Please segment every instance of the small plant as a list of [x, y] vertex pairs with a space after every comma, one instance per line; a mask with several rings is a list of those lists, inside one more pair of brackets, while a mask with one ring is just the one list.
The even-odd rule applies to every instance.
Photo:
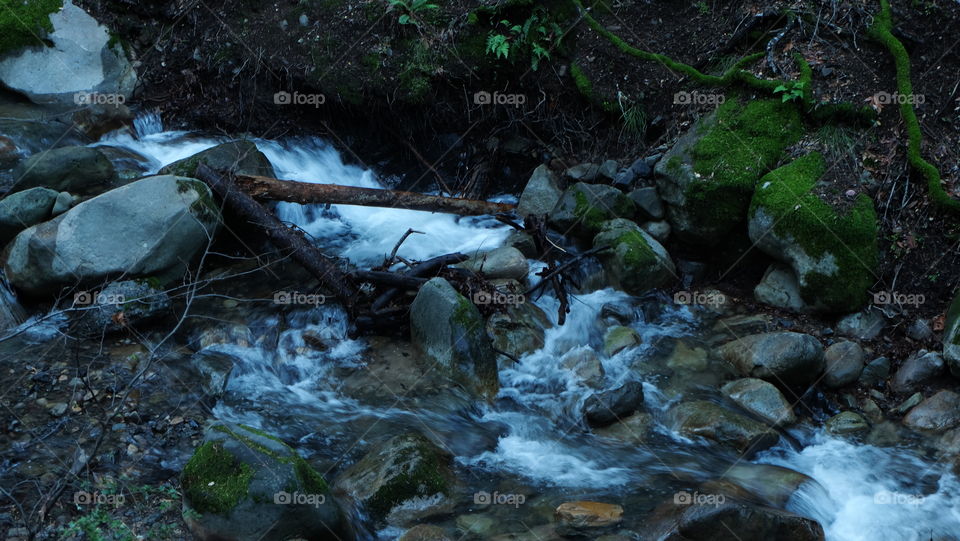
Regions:
[[618, 103], [624, 132], [640, 139], [646, 133], [646, 114], [641, 104], [636, 103], [624, 94], [618, 91]]
[[438, 5], [432, 3], [428, 0], [389, 0], [390, 4], [390, 10], [397, 10], [402, 12], [398, 19], [398, 23], [402, 25], [412, 24], [419, 27], [421, 18], [420, 15], [429, 11], [438, 9]]
[[711, 10], [709, 6], [705, 0], [701, 0], [693, 4], [697, 9], [701, 15], [705, 15], [709, 14]]
[[512, 24], [508, 19], [501, 20], [498, 24], [499, 29], [492, 30], [488, 35], [486, 45], [486, 52], [498, 59], [511, 59], [512, 52], [525, 47], [529, 50], [531, 70], [537, 71], [541, 61], [545, 59], [550, 60], [550, 50], [557, 45], [562, 35], [559, 25], [549, 19], [546, 9], [538, 5], [531, 13], [530, 17], [522, 24]]
[[793, 101], [801, 101], [804, 96], [805, 82], [793, 82], [788, 85], [784, 84], [777, 86], [774, 90], [774, 94], [781, 94], [782, 102]]

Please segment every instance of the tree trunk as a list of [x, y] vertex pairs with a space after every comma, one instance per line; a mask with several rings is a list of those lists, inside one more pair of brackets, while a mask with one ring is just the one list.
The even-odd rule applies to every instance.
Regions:
[[512, 211], [516, 206], [509, 204], [438, 196], [384, 189], [376, 189], [326, 184], [317, 184], [249, 175], [236, 175], [236, 184], [245, 192], [254, 198], [284, 201], [305, 204], [339, 204], [395, 208], [448, 213], [460, 215], [477, 215], [505, 213]]

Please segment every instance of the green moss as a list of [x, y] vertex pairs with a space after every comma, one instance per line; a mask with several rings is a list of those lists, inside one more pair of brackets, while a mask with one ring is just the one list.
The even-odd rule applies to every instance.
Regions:
[[657, 264], [657, 259], [656, 255], [643, 236], [639, 231], [629, 231], [616, 238], [616, 245], [626, 247], [623, 258], [629, 270], [634, 270], [647, 269]]
[[223, 448], [221, 443], [207, 442], [199, 447], [185, 466], [181, 480], [185, 495], [190, 502], [193, 509], [201, 513], [225, 514], [235, 507], [247, 494], [254, 471], [249, 465], [237, 461], [235, 457]]
[[745, 105], [734, 99], [725, 102], [717, 111], [716, 121], [692, 149], [693, 170], [701, 180], [688, 186], [685, 195], [687, 202], [686, 212], [702, 229], [712, 231], [719, 237], [731, 231], [745, 216], [757, 180], [780, 160], [785, 149], [802, 136], [802, 125], [796, 104], [769, 99], [749, 101]]
[[35, 45], [43, 45], [43, 37], [48, 33], [53, 31], [53, 26], [49, 19], [49, 15], [59, 10], [63, 5], [62, 0], [0, 0], [0, 54], [7, 53], [26, 46]]
[[414, 496], [429, 496], [439, 493], [449, 494], [449, 484], [447, 479], [440, 473], [442, 457], [422, 436], [409, 436], [410, 442], [398, 454], [396, 462], [402, 464], [414, 464], [411, 469], [401, 472], [388, 481], [366, 504], [370, 510], [380, 516], [385, 515], [396, 505]]
[[328, 492], [328, 485], [321, 475], [304, 459], [292, 448], [280, 439], [261, 430], [247, 425], [236, 425], [241, 429], [278, 443], [287, 450], [287, 454], [283, 455], [259, 443], [254, 439], [229, 429], [226, 425], [217, 424], [212, 429], [229, 435], [233, 438], [240, 441], [249, 448], [282, 464], [290, 464], [294, 468], [294, 472], [304, 492], [316, 494]]
[[875, 281], [874, 271], [877, 264], [877, 219], [872, 200], [861, 193], [847, 212], [840, 215], [833, 207], [811, 191], [827, 167], [821, 153], [811, 153], [769, 173], [761, 181], [761, 187], [754, 196], [750, 212], [752, 216], [761, 208], [774, 219], [774, 231], [777, 236], [794, 239], [809, 257], [819, 259], [829, 255], [833, 256], [837, 270], [828, 274], [813, 272], [801, 277], [801, 293], [805, 300], [823, 305], [826, 309], [836, 311], [854, 311], [865, 303], [867, 291]]
[[[960, 201], [953, 199], [942, 186], [940, 174], [937, 168], [921, 156], [922, 133], [916, 113], [910, 99], [903, 99], [899, 105], [900, 112], [906, 126], [908, 138], [907, 157], [912, 167], [921, 173], [926, 180], [930, 199], [940, 207], [953, 213], [960, 213]], [[893, 25], [891, 12], [888, 0], [880, 0], [880, 12], [874, 16], [874, 23], [869, 30], [871, 36], [878, 40], [887, 48], [894, 60], [896, 69], [897, 91], [902, 97], [910, 98], [914, 96], [911, 78], [909, 56], [904, 46], [893, 34]]]
[[215, 221], [219, 216], [219, 208], [213, 199], [210, 188], [203, 182], [199, 180], [191, 178], [178, 178], [176, 181], [179, 193], [184, 193], [191, 190], [195, 192], [198, 198], [191, 204], [190, 209], [193, 214], [198, 218], [206, 222]]
[[574, 214], [580, 221], [581, 225], [590, 232], [596, 232], [600, 230], [603, 222], [609, 218], [604, 211], [589, 204], [587, 197], [583, 192], [578, 190], [574, 192], [575, 204]]

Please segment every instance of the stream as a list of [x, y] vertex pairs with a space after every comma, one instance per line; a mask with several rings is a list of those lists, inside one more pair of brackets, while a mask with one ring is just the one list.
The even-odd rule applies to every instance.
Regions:
[[[886, 541], [956, 539], [960, 532], [960, 484], [947, 465], [932, 459], [928, 448], [902, 439], [892, 446], [873, 446], [831, 436], [796, 408], [801, 420], [778, 445], [746, 461], [715, 444], [687, 439], [671, 431], [663, 421], [664, 410], [684, 397], [723, 401], [717, 389], [725, 370], [711, 357], [718, 369], [690, 372], [666, 367], [676, 343], [709, 350], [711, 314], [673, 303], [662, 293], [636, 298], [611, 288], [575, 295], [565, 325], [556, 327], [557, 300], [548, 294], [532, 300], [553, 320], [543, 348], [500, 370], [500, 392], [492, 403], [479, 403], [454, 392], [368, 397], [343, 379], [364, 366], [376, 346], [366, 339], [349, 339], [346, 314], [336, 306], [320, 305], [290, 314], [275, 346], [265, 341], [238, 341], [210, 345], [243, 361], [233, 371], [225, 394], [213, 410], [216, 418], [258, 426], [293, 442], [317, 464], [342, 469], [341, 457], [351, 463], [375, 441], [406, 430], [420, 431], [443, 443], [453, 455], [465, 497], [481, 491], [524, 495], [524, 505], [491, 505], [482, 512], [493, 520], [490, 535], [531, 530], [550, 521], [553, 508], [561, 502], [582, 499], [621, 504], [625, 510], [624, 528], [638, 530], [656, 506], [682, 491], [694, 492], [701, 483], [772, 464], [801, 472], [815, 479], [791, 494], [782, 507], [821, 522], [829, 541]], [[398, 253], [407, 259], [422, 259], [456, 251], [467, 253], [499, 246], [510, 229], [490, 217], [461, 218], [446, 214], [335, 205], [328, 208], [279, 202], [275, 209], [281, 220], [299, 225], [329, 251], [367, 267], [380, 262], [408, 227], [425, 233], [409, 237]], [[631, 379], [642, 382], [649, 422], [634, 438], [616, 438], [593, 433], [582, 422], [581, 405], [596, 389], [586, 385], [557, 361], [584, 348], [596, 350], [603, 367], [600, 389], [612, 389]], [[377, 188], [390, 184], [374, 171], [346, 163], [334, 147], [317, 137], [254, 141], [273, 163], [279, 178]], [[158, 117], [138, 118], [139, 137], [115, 132], [96, 144], [127, 148], [147, 158], [146, 174], [223, 141], [216, 138], [163, 130]], [[604, 305], [620, 306], [643, 339], [643, 344], [608, 357], [603, 354]], [[397, 539], [404, 530], [390, 527], [375, 532], [359, 514], [357, 529], [372, 539]], [[276, 316], [251, 315], [250, 330], [276, 327]], [[321, 351], [303, 347], [306, 333], [330, 345]], [[531, 281], [536, 282], [540, 263], [531, 261]]]

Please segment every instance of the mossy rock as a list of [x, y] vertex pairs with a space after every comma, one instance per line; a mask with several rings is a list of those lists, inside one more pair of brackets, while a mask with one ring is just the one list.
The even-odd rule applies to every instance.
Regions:
[[803, 300], [815, 310], [830, 312], [854, 312], [868, 301], [867, 290], [874, 284], [877, 261], [877, 218], [872, 199], [860, 193], [849, 209], [840, 212], [812, 191], [827, 166], [819, 153], [811, 153], [771, 172], [763, 177], [753, 197], [749, 213], [749, 235], [759, 249], [773, 257], [788, 263], [797, 276]]
[[49, 15], [59, 10], [63, 5], [63, 0], [49, 0], [9, 1], [4, 0], [0, 12], [0, 54], [5, 54], [27, 46], [44, 46], [42, 39], [47, 33], [54, 31]]
[[450, 496], [453, 475], [450, 464], [452, 457], [419, 433], [411, 432], [395, 436], [377, 445], [356, 463], [341, 474], [335, 482], [335, 488], [351, 496], [357, 503], [362, 504], [375, 519], [382, 520], [395, 507], [411, 500], [431, 498], [441, 493], [441, 500]]
[[216, 170], [230, 170], [238, 174], [265, 176], [275, 178], [276, 174], [268, 158], [250, 140], [239, 140], [218, 145], [189, 157], [174, 162], [160, 169], [159, 174], [173, 174], [186, 177], [194, 177], [196, 169], [201, 162]]
[[252, 427], [216, 422], [207, 429], [202, 443], [184, 467], [181, 478], [184, 501], [185, 519], [192, 533], [199, 539], [280, 540], [298, 537], [305, 539], [327, 539], [331, 531], [347, 537], [347, 524], [324, 479], [293, 449], [278, 439]]
[[629, 220], [619, 218], [603, 222], [599, 233], [594, 237], [593, 247], [609, 246], [613, 249], [599, 253], [600, 259], [610, 285], [617, 287], [633, 295], [640, 295], [652, 289], [664, 286], [672, 281], [676, 276], [675, 267], [668, 253], [664, 247], [635, 223]]
[[635, 205], [632, 200], [616, 188], [611, 186], [578, 182], [571, 186], [565, 191], [548, 217], [549, 224], [564, 234], [570, 234], [585, 240], [599, 233], [605, 221], [617, 218], [629, 218], [634, 215]]
[[656, 165], [659, 193], [668, 207], [668, 217], [675, 233], [686, 243], [707, 244], [721, 241], [744, 222], [754, 188], [759, 178], [777, 164], [787, 147], [798, 140], [802, 134], [801, 117], [796, 105], [775, 100], [755, 100], [744, 103], [738, 99], [730, 99], [701, 121], [677, 141]]

